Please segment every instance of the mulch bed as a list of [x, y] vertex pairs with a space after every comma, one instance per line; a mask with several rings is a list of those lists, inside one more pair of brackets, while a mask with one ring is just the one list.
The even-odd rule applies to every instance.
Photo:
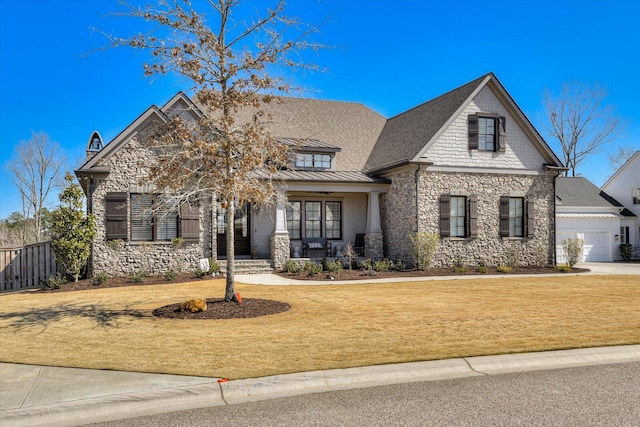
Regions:
[[[432, 268], [426, 271], [418, 270], [390, 271], [384, 272], [377, 272], [371, 275], [365, 271], [359, 270], [348, 270], [346, 269], [339, 273], [334, 273], [322, 272], [316, 275], [310, 276], [304, 272], [298, 274], [283, 272], [275, 272], [282, 277], [303, 280], [329, 281], [336, 280], [359, 280], [366, 279], [414, 277], [457, 276], [480, 275], [476, 268], [471, 268], [466, 272], [456, 272], [451, 268]], [[511, 273], [504, 273], [498, 272], [496, 267], [487, 267], [488, 272], [481, 275], [498, 275], [502, 276], [507, 275], [530, 274], [557, 274], [562, 272], [553, 267], [515, 267]], [[587, 269], [573, 268], [569, 273], [578, 273], [591, 271]]]
[[221, 299], [207, 299], [207, 311], [193, 313], [180, 311], [180, 304], [175, 304], [164, 306], [153, 311], [154, 316], [166, 318], [183, 319], [223, 319], [250, 318], [279, 313], [284, 312], [290, 309], [290, 304], [277, 301], [262, 299], [255, 299], [245, 298], [241, 303], [233, 302], [226, 302]]

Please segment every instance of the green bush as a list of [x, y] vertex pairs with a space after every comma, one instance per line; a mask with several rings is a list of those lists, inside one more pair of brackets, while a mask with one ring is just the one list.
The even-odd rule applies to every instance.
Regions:
[[201, 279], [208, 275], [208, 271], [203, 270], [199, 268], [197, 268], [193, 273], [195, 278]]
[[297, 274], [302, 270], [302, 267], [292, 259], [288, 259], [284, 264], [281, 270], [288, 273]]
[[173, 270], [168, 270], [168, 271], [164, 273], [164, 276], [165, 280], [171, 281], [175, 279], [176, 275], [176, 272]]
[[469, 271], [468, 267], [461, 265], [454, 267], [454, 272], [459, 273], [465, 273]]
[[572, 270], [572, 268], [568, 265], [559, 265], [555, 268], [560, 272], [565, 273], [571, 272]]
[[440, 238], [439, 234], [430, 232], [418, 232], [411, 236], [411, 240], [413, 244], [413, 254], [416, 267], [421, 270], [426, 270], [430, 268], [432, 259], [438, 244]]
[[397, 271], [402, 271], [406, 270], [406, 266], [402, 260], [400, 259], [399, 259], [394, 262], [394, 270]]
[[138, 271], [140, 272], [129, 273], [129, 278], [132, 283], [142, 283], [147, 276], [148, 276], [146, 272], [147, 271]]
[[488, 267], [481, 265], [477, 267], [477, 269], [478, 273], [485, 274], [488, 272]]
[[326, 270], [332, 273], [339, 273], [343, 271], [343, 266], [341, 261], [337, 260], [331, 260], [326, 263]]
[[633, 246], [629, 243], [623, 243], [625, 244], [620, 244], [619, 250], [621, 256], [624, 261], [627, 261], [631, 259], [633, 251]]
[[209, 269], [208, 273], [212, 275], [218, 274], [220, 271], [220, 267], [219, 263], [215, 262], [212, 258], [209, 258]]
[[505, 266], [503, 265], [497, 267], [497, 271], [501, 273], [511, 273], [513, 270], [513, 268], [509, 266]]
[[323, 269], [321, 264], [316, 262], [307, 261], [304, 267], [304, 271], [308, 273], [309, 276], [312, 276], [322, 272]]
[[42, 280], [41, 283], [45, 288], [50, 289], [59, 289], [61, 285], [62, 285], [68, 282], [66, 278], [63, 274], [59, 273], [55, 274], [57, 275], [52, 276], [45, 280]]
[[100, 273], [96, 275], [91, 279], [91, 283], [96, 286], [99, 286], [105, 283], [108, 279], [108, 275], [105, 273]]
[[387, 259], [383, 259], [373, 263], [373, 267], [374, 271], [379, 272], [383, 272], [387, 271], [392, 270], [395, 268], [393, 261]]

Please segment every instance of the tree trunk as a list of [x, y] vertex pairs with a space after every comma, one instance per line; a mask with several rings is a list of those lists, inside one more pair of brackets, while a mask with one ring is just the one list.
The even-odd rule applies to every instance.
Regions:
[[235, 267], [235, 246], [234, 242], [235, 236], [235, 215], [236, 203], [234, 199], [228, 203], [226, 220], [227, 262], [226, 282], [225, 301], [233, 301], [237, 302], [235, 287], [234, 273]]

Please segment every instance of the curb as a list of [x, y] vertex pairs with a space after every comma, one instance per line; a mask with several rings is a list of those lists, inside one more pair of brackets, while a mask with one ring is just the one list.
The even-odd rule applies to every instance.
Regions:
[[0, 411], [0, 420], [3, 426], [73, 426], [198, 408], [228, 405], [315, 393], [415, 382], [431, 381], [518, 372], [633, 362], [640, 362], [640, 345], [628, 345], [490, 356], [479, 356], [453, 359], [306, 372], [224, 382], [214, 382], [178, 387], [172, 387], [152, 392], [129, 393]]

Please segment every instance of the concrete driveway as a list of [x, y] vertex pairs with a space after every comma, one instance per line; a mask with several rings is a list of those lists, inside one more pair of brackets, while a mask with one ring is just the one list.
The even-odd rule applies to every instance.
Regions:
[[587, 263], [579, 263], [575, 267], [591, 269], [591, 273], [587, 274], [611, 274], [640, 275], [640, 262], [591, 262]]

